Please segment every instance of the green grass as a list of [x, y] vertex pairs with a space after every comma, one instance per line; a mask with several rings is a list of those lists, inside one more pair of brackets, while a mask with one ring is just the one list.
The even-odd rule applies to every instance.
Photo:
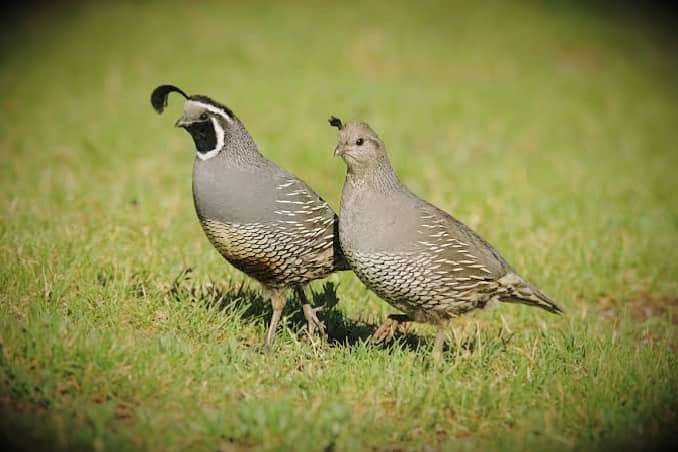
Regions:
[[[678, 292], [678, 153], [675, 129], [678, 122], [677, 64], [674, 38], [650, 19], [573, 5], [495, 2], [475, 7], [424, 2], [413, 8], [377, 2], [282, 5], [249, 1], [232, 5], [208, 2], [120, 2], [90, 6], [74, 4], [5, 16], [0, 51], [0, 425], [3, 442], [33, 450], [308, 450], [574, 450], [645, 445], [662, 441], [676, 423], [678, 382], [676, 319]], [[337, 208], [345, 168], [332, 154], [336, 137], [325, 121], [329, 115], [368, 120], [386, 141], [393, 163], [404, 181], [416, 192], [453, 213], [498, 247], [515, 268], [560, 302], [567, 314], [560, 318], [526, 306], [506, 305], [460, 319], [441, 366], [430, 361], [432, 330], [426, 326], [409, 327], [390, 348], [373, 347], [364, 340], [391, 309], [347, 273], [313, 284], [316, 302], [327, 304], [328, 343], [306, 341], [298, 302], [288, 304], [272, 356], [259, 353], [270, 309], [256, 284], [234, 271], [208, 244], [195, 218], [190, 191], [193, 150], [188, 136], [172, 127], [182, 105], [175, 97], [164, 116], [155, 115], [147, 101], [152, 87], [166, 82], [225, 101], [242, 118], [266, 155], [303, 178]]]

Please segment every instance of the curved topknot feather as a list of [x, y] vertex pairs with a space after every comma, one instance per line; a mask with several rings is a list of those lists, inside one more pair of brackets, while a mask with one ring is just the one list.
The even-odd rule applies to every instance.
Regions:
[[171, 92], [177, 92], [181, 94], [184, 98], [188, 99], [189, 97], [184, 91], [177, 87], [172, 85], [161, 85], [154, 89], [152, 93], [150, 98], [152, 106], [158, 113], [162, 113], [167, 105], [167, 98]]
[[340, 130], [344, 127], [343, 126], [342, 121], [338, 118], [334, 116], [331, 116], [328, 121], [329, 123], [332, 127], [335, 127]]

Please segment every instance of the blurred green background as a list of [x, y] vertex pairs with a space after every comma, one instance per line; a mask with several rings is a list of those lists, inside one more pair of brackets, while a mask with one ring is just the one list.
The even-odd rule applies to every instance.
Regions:
[[[670, 13], [579, 2], [267, 2], [171, 2], [139, 1], [27, 5], [3, 14], [0, 47], [0, 254], [0, 406], [3, 440], [19, 448], [149, 450], [286, 448], [344, 450], [576, 448], [659, 441], [675, 420], [677, 405], [675, 308], [678, 304], [678, 148], [678, 60]], [[205, 94], [228, 105], [242, 119], [266, 156], [305, 180], [337, 209], [345, 168], [332, 154], [336, 135], [326, 122], [329, 115], [368, 121], [386, 142], [394, 166], [409, 188], [453, 214], [498, 247], [516, 269], [562, 303], [568, 315], [559, 320], [527, 308], [508, 306], [459, 321], [460, 337], [478, 337], [450, 351], [449, 369], [430, 367], [427, 327], [414, 327], [393, 347], [385, 350], [363, 344], [364, 336], [392, 309], [368, 291], [350, 273], [330, 277], [340, 302], [328, 315], [331, 345], [308, 344], [294, 324], [281, 332], [275, 358], [257, 354], [268, 313], [256, 286], [224, 263], [204, 237], [193, 212], [190, 177], [194, 151], [188, 135], [171, 127], [181, 112], [181, 98], [171, 98], [165, 115], [157, 116], [148, 102], [152, 88], [170, 82], [193, 94]], [[242, 310], [203, 308], [244, 282], [248, 290], [236, 294]], [[509, 329], [517, 335], [507, 347], [498, 337]], [[185, 268], [192, 268], [191, 280], [174, 280]], [[249, 304], [262, 307], [259, 317], [246, 314]], [[285, 313], [294, 320], [299, 307], [291, 302]], [[412, 337], [422, 337], [420, 346], [407, 345]]]

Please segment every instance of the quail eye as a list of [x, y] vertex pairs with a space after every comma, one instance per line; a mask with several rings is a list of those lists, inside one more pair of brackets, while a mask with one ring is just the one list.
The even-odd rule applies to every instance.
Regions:
[[361, 146], [364, 144], [364, 140], [362, 138], [358, 138], [356, 141], [356, 145]]
[[208, 119], [208, 117], [207, 113], [203, 112], [200, 116], [200, 119], [203, 120], [203, 121]]

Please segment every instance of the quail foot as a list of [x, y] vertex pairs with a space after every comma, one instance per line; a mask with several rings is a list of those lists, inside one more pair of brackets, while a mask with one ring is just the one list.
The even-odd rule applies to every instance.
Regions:
[[[399, 180], [390, 164], [384, 143], [367, 124], [360, 122], [343, 123], [333, 116], [329, 122], [338, 129], [338, 142], [334, 155], [342, 157], [348, 167], [342, 194], [339, 221], [339, 237], [342, 250], [353, 270], [360, 280], [380, 297], [407, 315], [407, 319], [435, 324], [437, 332], [433, 350], [434, 359], [440, 357], [447, 334], [447, 324], [453, 318], [496, 302], [516, 302], [538, 307], [553, 313], [562, 312], [556, 303], [517, 274], [494, 248], [473, 231], [447, 213], [416, 196]], [[402, 315], [391, 316], [377, 332], [376, 339], [392, 334], [393, 324], [405, 320]]]
[[208, 239], [221, 255], [236, 268], [258, 281], [270, 292], [273, 312], [265, 343], [266, 350], [270, 350], [277, 324], [287, 300], [288, 289], [293, 289], [300, 297], [310, 334], [317, 328], [322, 331], [325, 327], [316, 314], [318, 309], [310, 306], [303, 289], [308, 282], [348, 268], [337, 241], [337, 217], [329, 205], [301, 180], [265, 158], [259, 151], [254, 141], [241, 121], [227, 106], [201, 95], [189, 96], [180, 89], [171, 85], [161, 85], [151, 93], [151, 104], [159, 114], [166, 108], [168, 94], [175, 92], [185, 97], [182, 115], [175, 126], [185, 129], [192, 137], [196, 152], [193, 168], [193, 198], [197, 216]]

